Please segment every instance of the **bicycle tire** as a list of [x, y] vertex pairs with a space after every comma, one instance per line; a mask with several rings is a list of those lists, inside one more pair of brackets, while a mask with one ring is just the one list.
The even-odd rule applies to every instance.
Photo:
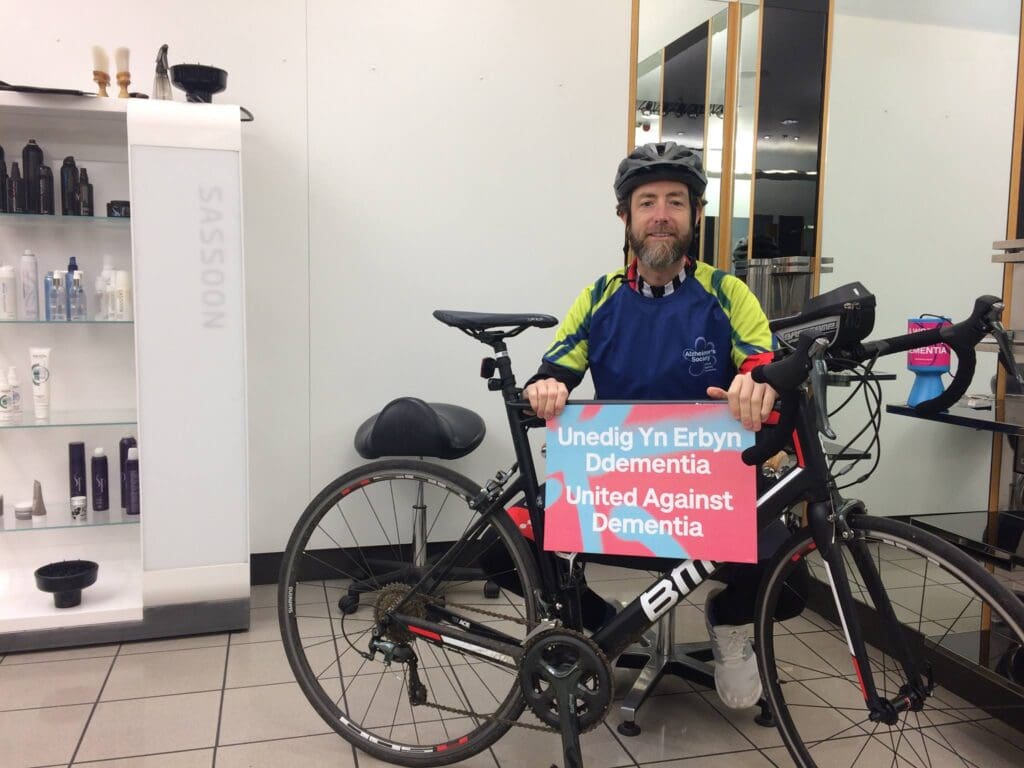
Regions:
[[[469, 710], [486, 696], [469, 690], [478, 683], [486, 689], [488, 680], [500, 677], [497, 694], [488, 691], [494, 702], [477, 718], [460, 718], [408, 703], [407, 668], [400, 663], [382, 669], [379, 655], [373, 663], [365, 659], [355, 668], [359, 650], [367, 651], [375, 591], [371, 588], [356, 596], [356, 607], [342, 611], [337, 598], [351, 598], [351, 586], [371, 569], [373, 553], [390, 548], [392, 556], [411, 555], [411, 547], [399, 541], [404, 537], [399, 513], [400, 499], [408, 499], [409, 485], [423, 488], [423, 505], [436, 510], [430, 530], [450, 522], [457, 504], [470, 522], [480, 516], [466, 505], [479, 491], [479, 485], [451, 470], [425, 461], [385, 460], [364, 465], [334, 480], [307, 506], [292, 532], [281, 566], [278, 594], [278, 615], [285, 652], [299, 686], [318, 714], [349, 743], [379, 759], [407, 766], [439, 766], [465, 760], [496, 742], [523, 711], [524, 703], [516, 673], [498, 675], [490, 662], [409, 639], [419, 658], [419, 672], [431, 695], [447, 699], [436, 702]], [[524, 539], [506, 513], [491, 515], [481, 556], [499, 555], [497, 544], [503, 546], [518, 577], [522, 595], [512, 595], [504, 588], [497, 599], [479, 599], [489, 609], [523, 617], [524, 625], [507, 622], [492, 626], [511, 632], [508, 626], [518, 627], [520, 640], [537, 620], [536, 563]], [[370, 509], [388, 543], [373, 550], [358, 544], [353, 527], [366, 527]], [[483, 592], [463, 579], [437, 585], [446, 598]], [[374, 501], [389, 498], [394, 508], [394, 543]], [[390, 723], [377, 721], [390, 710], [394, 712]], [[326, 540], [337, 553], [316, 546]], [[436, 556], [444, 544], [425, 550]], [[350, 533], [355, 547], [343, 547]], [[348, 519], [336, 526], [335, 514]], [[360, 711], [371, 687], [374, 694]], [[344, 628], [351, 620], [356, 629]]]
[[[866, 542], [917, 662], [933, 665], [935, 688], [919, 712], [904, 711], [895, 726], [870, 721], [856, 670], [830, 592], [820, 591], [825, 608], [785, 623], [772, 621], [787, 574], [801, 561], [807, 562], [813, 575], [823, 563], [807, 528], [797, 531], [777, 553], [768, 567], [757, 598], [755, 635], [758, 661], [765, 693], [786, 748], [798, 766], [886, 765], [964, 765], [991, 764], [991, 757], [970, 759], [971, 728], [983, 728], [986, 742], [1003, 726], [992, 714], [1020, 719], [1024, 704], [1024, 680], [1003, 680], [992, 670], [977, 673], [993, 686], [970, 702], [949, 688], [963, 688], [954, 656], [966, 656], [973, 636], [977, 649], [1002, 650], [1001, 660], [1019, 652], [1024, 642], [1024, 604], [971, 557], [942, 539], [899, 521], [859, 514], [847, 518], [856, 539]], [[880, 695], [894, 697], [903, 674], [878, 633], [868, 636], [878, 644], [869, 646], [872, 670]], [[862, 629], [874, 610], [846, 542], [839, 541], [854, 597], [867, 608], [858, 608]], [[982, 601], [992, 611], [989, 632], [975, 635], [972, 628], [982, 621]], [[1006, 750], [1020, 754], [1008, 740]]]

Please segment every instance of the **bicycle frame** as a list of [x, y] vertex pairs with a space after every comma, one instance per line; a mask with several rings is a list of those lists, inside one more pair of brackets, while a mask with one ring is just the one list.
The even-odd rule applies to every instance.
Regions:
[[[893, 654], [899, 659], [909, 681], [892, 701], [880, 697], [872, 675], [864, 636], [858, 621], [845, 564], [834, 542], [853, 538], [843, 513], [836, 513], [826, 455], [819, 436], [816, 418], [805, 391], [800, 396], [792, 438], [798, 463], [756, 500], [758, 531], [799, 502], [808, 502], [807, 519], [816, 546], [822, 556], [851, 657], [872, 720], [894, 721], [898, 712], [917, 705], [928, 692], [906, 642], [896, 629], [900, 625], [866, 546], [854, 542], [855, 561], [890, 638], [898, 638]], [[446, 567], [455, 562], [463, 546], [483, 530], [490, 515], [504, 515], [507, 505], [521, 494], [525, 499], [537, 545], [532, 549], [541, 577], [541, 604], [567, 627], [580, 630], [579, 585], [570, 561], [568, 573], [560, 574], [557, 554], [543, 550], [544, 506], [527, 432], [538, 421], [526, 413], [505, 344], [500, 338], [486, 341], [494, 348], [497, 377], [489, 380], [490, 389], [502, 391], [519, 473], [498, 486], [483, 490], [471, 504], [481, 515], [412, 590], [425, 586], [428, 590], [445, 577]], [[721, 564], [704, 560], [682, 560], [666, 571], [591, 637], [610, 659], [616, 657], [678, 603], [716, 573]], [[445, 620], [447, 624], [402, 614], [403, 599], [391, 617], [422, 639], [517, 669], [522, 652], [520, 644], [500, 632], [441, 607], [431, 607], [427, 617]], [[856, 502], [854, 512], [864, 513], [863, 506]]]

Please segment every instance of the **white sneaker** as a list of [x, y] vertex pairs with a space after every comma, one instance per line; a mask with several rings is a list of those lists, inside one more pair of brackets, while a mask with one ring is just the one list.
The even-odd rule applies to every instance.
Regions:
[[762, 686], [748, 631], [747, 625], [721, 625], [713, 626], [710, 620], [710, 603], [721, 589], [717, 589], [710, 593], [705, 604], [705, 618], [715, 660], [715, 686], [721, 701], [728, 707], [734, 709], [744, 709], [754, 706], [762, 696]]

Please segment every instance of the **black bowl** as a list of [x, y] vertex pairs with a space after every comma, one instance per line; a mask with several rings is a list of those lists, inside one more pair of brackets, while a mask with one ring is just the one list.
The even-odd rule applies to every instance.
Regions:
[[98, 564], [91, 561], [74, 560], [50, 563], [37, 569], [34, 573], [37, 586], [41, 591], [53, 593], [55, 606], [59, 608], [67, 608], [79, 605], [81, 601], [81, 590], [95, 583], [98, 571]]
[[169, 67], [172, 84], [180, 89], [185, 91], [189, 102], [196, 102], [211, 103], [213, 94], [223, 91], [226, 87], [228, 73], [224, 70], [214, 67], [196, 64], [181, 64]]

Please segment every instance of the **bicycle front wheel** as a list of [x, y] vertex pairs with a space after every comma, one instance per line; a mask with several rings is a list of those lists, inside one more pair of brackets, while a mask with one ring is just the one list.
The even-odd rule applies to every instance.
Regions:
[[[382, 654], [370, 655], [370, 641], [380, 618], [397, 605], [480, 516], [467, 505], [480, 488], [456, 472], [425, 462], [394, 460], [371, 463], [337, 479], [312, 501], [297, 523], [283, 558], [279, 588], [279, 619], [285, 651], [300, 687], [321, 717], [348, 742], [383, 760], [409, 766], [445, 765], [467, 759], [496, 741], [523, 711], [523, 700], [515, 670], [418, 639], [410, 633], [392, 629], [384, 638], [412, 649], [417, 664], [386, 662]], [[445, 577], [428, 592], [417, 591], [403, 603], [402, 612], [426, 618], [431, 606], [443, 606], [445, 618], [432, 620], [470, 623], [514, 643], [521, 642], [537, 621], [535, 564], [521, 534], [506, 513], [501, 511], [488, 517], [482, 530], [463, 546]]]
[[[893, 700], [907, 680], [899, 659], [894, 654], [893, 632], [902, 633], [922, 674], [935, 685], [920, 709], [903, 711], [894, 725], [872, 721], [825, 571], [808, 529], [799, 530], [779, 551], [768, 568], [759, 596], [756, 626], [756, 645], [765, 693], [789, 753], [800, 767], [874, 765], [901, 766], [1020, 766], [1024, 753], [1017, 748], [1022, 736], [1006, 723], [1024, 728], [1024, 604], [970, 556], [937, 537], [901, 522], [860, 514], [847, 518], [855, 539], [839, 543], [860, 623], [867, 641], [872, 675], [880, 697]], [[812, 576], [808, 607], [801, 616], [782, 622], [772, 621], [788, 577], [801, 562], [807, 562]], [[854, 541], [865, 545], [900, 625], [887, 628], [881, 621], [851, 550]], [[994, 753], [979, 745], [1004, 741]]]

